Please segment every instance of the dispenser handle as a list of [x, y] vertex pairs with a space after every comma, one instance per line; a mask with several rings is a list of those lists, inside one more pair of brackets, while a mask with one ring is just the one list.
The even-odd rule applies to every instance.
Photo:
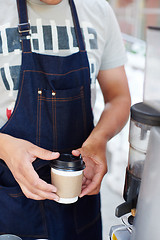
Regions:
[[132, 202], [125, 202], [120, 205], [118, 206], [117, 207], [115, 211], [115, 215], [116, 217], [120, 217], [130, 212], [132, 211], [130, 210], [134, 207], [133, 206]]

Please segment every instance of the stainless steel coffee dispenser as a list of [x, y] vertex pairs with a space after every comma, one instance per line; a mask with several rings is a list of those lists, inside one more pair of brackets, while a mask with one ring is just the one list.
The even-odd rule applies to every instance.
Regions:
[[[132, 236], [130, 240], [139, 240], [143, 239], [147, 240], [160, 238], [160, 228], [159, 222], [160, 210], [159, 206], [160, 202], [160, 173], [159, 175], [160, 167], [160, 127], [152, 127], [148, 146], [147, 151], [141, 184], [141, 186], [138, 198], [137, 211], [134, 223], [134, 227], [132, 232]], [[145, 73], [144, 90], [144, 96], [143, 101], [154, 108], [160, 113], [160, 43], [160, 28], [154, 27], [149, 27], [147, 30], [147, 40], [146, 63]]]
[[[130, 145], [129, 148], [128, 165], [126, 169], [126, 173], [124, 190], [123, 195], [125, 202], [116, 208], [116, 217], [120, 217], [128, 213], [133, 209], [136, 209], [137, 201], [140, 188], [141, 181], [143, 169], [145, 161], [148, 144], [150, 133], [153, 126], [160, 126], [160, 112], [159, 112], [151, 107], [142, 102], [132, 105], [130, 112], [131, 112], [130, 122], [129, 141]], [[130, 224], [132, 224], [133, 218], [130, 217], [129, 220]], [[135, 216], [135, 210], [134, 213]]]
[[[160, 166], [160, 94], [160, 27], [149, 27], [147, 30], [147, 42], [144, 85], [143, 98], [143, 103], [134, 104], [131, 108], [131, 115], [130, 126], [129, 141], [130, 145], [129, 150], [128, 165], [126, 171], [126, 177], [124, 191], [124, 200], [126, 201], [116, 208], [116, 217], [122, 217], [122, 222], [121, 226], [112, 226], [110, 234], [110, 239], [125, 240], [142, 240], [159, 239], [160, 234], [159, 221], [160, 210], [159, 206], [160, 200], [160, 176], [159, 172]], [[132, 215], [136, 215], [135, 220]], [[130, 225], [134, 219], [134, 224]]]

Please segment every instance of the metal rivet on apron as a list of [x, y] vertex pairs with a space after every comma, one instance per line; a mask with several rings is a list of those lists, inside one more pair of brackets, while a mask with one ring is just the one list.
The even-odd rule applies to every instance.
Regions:
[[41, 95], [42, 93], [42, 91], [40, 90], [38, 90], [38, 94]]
[[52, 96], [55, 96], [56, 94], [56, 92], [52, 92]]

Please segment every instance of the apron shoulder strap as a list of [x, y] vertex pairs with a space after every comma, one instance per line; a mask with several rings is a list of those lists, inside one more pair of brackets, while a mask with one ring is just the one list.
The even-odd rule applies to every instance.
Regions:
[[20, 41], [22, 42], [22, 51], [25, 52], [31, 52], [31, 48], [30, 39], [27, 39], [27, 36], [30, 36], [30, 25], [28, 21], [27, 5], [26, 0], [17, 0], [17, 6], [19, 18], [18, 31], [20, 35], [21, 39]]
[[[30, 25], [28, 21], [27, 5], [26, 0], [17, 0], [17, 6], [18, 10], [19, 20], [18, 30], [20, 34], [22, 43], [22, 51], [25, 52], [31, 52], [31, 48], [30, 39], [27, 39], [27, 36], [30, 36]], [[77, 13], [75, 5], [73, 0], [69, 0], [73, 21], [75, 29], [76, 36], [78, 45], [80, 51], [85, 51], [85, 46], [81, 30]]]
[[69, 0], [69, 2], [71, 10], [73, 21], [75, 29], [76, 36], [78, 44], [80, 51], [85, 51], [85, 46], [84, 41], [81, 30], [78, 17], [77, 11], [73, 0]]

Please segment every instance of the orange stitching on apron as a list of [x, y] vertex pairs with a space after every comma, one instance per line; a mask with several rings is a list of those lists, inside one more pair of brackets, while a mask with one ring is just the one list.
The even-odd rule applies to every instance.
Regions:
[[[38, 94], [37, 101], [37, 126], [36, 130], [37, 128], [36, 133], [36, 145], [38, 145], [38, 130], [39, 124], [38, 126], [39, 121], [38, 123], [39, 109], [39, 94], [37, 93]], [[39, 87], [38, 90], [39, 92]]]
[[81, 99], [82, 103], [83, 117], [84, 127], [85, 137], [87, 135], [86, 124], [86, 111], [85, 107], [84, 94], [82, 87], [81, 89]]
[[41, 110], [42, 112], [41, 105], [41, 97], [39, 98], [40, 104], [40, 115], [39, 120], [40, 118], [39, 123], [39, 147], [40, 145], [40, 141], [41, 127]]
[[52, 95], [52, 98], [48, 97], [48, 98], [44, 96], [41, 96], [41, 99], [44, 101], [50, 101], [48, 100], [53, 101], [56, 99], [56, 101], [70, 101], [80, 99], [82, 96], [83, 91], [84, 87], [82, 85], [80, 88], [80, 94], [77, 95], [72, 97], [68, 97], [62, 98], [64, 97], [59, 98], [55, 98], [57, 97]]
[[25, 53], [33, 53], [31, 52], [22, 52]]
[[56, 119], [57, 121], [56, 116], [56, 95], [54, 99], [55, 103], [55, 133], [56, 141], [56, 145], [55, 145], [57, 149], [57, 126], [56, 121], [57, 123]]
[[52, 98], [49, 98], [41, 97], [41, 100], [46, 101], [51, 101], [57, 102], [55, 101], [61, 102], [65, 102], [72, 101], [76, 100], [81, 99], [81, 95], [79, 96], [74, 98], [74, 97], [70, 99], [62, 99], [64, 98], [60, 99], [62, 98], [54, 99], [52, 100]]
[[[80, 98], [81, 96], [81, 94], [76, 95], [78, 96], [68, 97], [64, 97], [56, 98], [56, 100], [69, 100], [69, 101], [75, 98], [76, 100], [76, 98]], [[43, 96], [40, 98], [45, 99], [52, 100], [52, 98]], [[53, 101], [55, 97], [56, 96], [53, 96]]]
[[57, 136], [56, 121], [56, 105], [55, 96], [52, 95], [52, 108], [53, 122], [53, 149], [56, 148], [57, 148]]
[[[54, 122], [54, 110], [53, 103], [54, 105], [53, 98], [53, 94], [52, 97], [52, 120], [53, 134], [53, 140], [54, 138], [54, 133], [55, 131], [53, 130], [55, 129]], [[53, 141], [53, 150], [54, 148], [54, 139]]]
[[14, 115], [20, 102], [20, 100], [22, 92], [23, 85], [24, 79], [24, 75], [25, 71], [23, 71], [23, 75], [22, 80], [21, 89], [19, 91], [19, 98], [16, 106], [10, 118], [7, 123], [3, 129], [5, 129], [7, 127]]
[[[23, 48], [24, 50], [23, 44], [23, 40], [21, 41], [22, 45], [22, 52], [25, 53], [33, 53], [31, 51], [27, 52], [24, 52]], [[30, 46], [31, 48], [31, 43]]]
[[54, 74], [48, 73], [41, 71], [29, 70], [25, 70], [25, 72], [37, 72], [48, 75], [53, 76], [64, 76], [70, 73], [78, 71], [85, 69], [87, 69], [89, 72], [89, 68], [88, 67], [84, 67], [82, 68], [76, 69], [63, 74]]
[[25, 195], [22, 193], [18, 193], [16, 194], [9, 194], [11, 197], [15, 198], [20, 197]]

